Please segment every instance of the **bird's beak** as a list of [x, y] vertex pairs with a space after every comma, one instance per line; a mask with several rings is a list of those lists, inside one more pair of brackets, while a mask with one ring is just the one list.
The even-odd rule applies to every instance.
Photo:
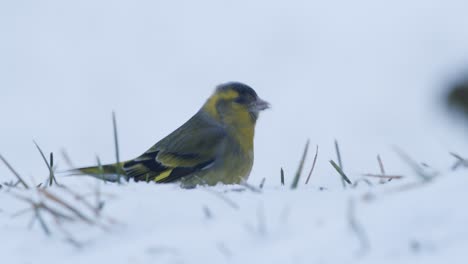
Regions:
[[271, 106], [268, 102], [263, 100], [264, 99], [257, 98], [257, 99], [254, 104], [250, 107], [250, 110], [253, 111], [257, 112], [265, 110], [271, 107]]

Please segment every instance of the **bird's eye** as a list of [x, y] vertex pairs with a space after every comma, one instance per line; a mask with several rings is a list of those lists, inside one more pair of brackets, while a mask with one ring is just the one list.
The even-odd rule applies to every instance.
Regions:
[[236, 103], [241, 104], [246, 104], [248, 103], [248, 99], [244, 96], [239, 96], [235, 101]]

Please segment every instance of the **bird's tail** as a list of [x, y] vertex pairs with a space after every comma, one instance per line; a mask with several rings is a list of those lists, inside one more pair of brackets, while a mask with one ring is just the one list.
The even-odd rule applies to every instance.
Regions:
[[117, 181], [121, 176], [126, 177], [126, 173], [123, 169], [124, 161], [119, 163], [109, 164], [105, 165], [79, 168], [73, 169], [69, 171], [70, 175], [88, 175], [105, 181], [109, 181], [113, 182]]

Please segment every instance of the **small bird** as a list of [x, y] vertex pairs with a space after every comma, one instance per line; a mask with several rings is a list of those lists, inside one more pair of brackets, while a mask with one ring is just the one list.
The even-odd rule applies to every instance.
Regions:
[[137, 158], [128, 161], [107, 165], [74, 169], [73, 173], [85, 174], [110, 181], [117, 181], [117, 175], [123, 175], [127, 180], [132, 179], [140, 181], [163, 183], [180, 182], [183, 187], [193, 187], [197, 185], [236, 184], [248, 179], [254, 160], [254, 138], [255, 126], [260, 112], [270, 107], [269, 103], [259, 98], [257, 94], [250, 86], [237, 82], [229, 82], [218, 86], [198, 112], [184, 124], [157, 143]]

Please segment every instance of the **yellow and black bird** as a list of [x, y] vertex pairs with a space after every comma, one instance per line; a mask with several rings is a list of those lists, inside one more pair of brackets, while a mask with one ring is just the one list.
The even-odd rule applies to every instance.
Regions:
[[259, 98], [256, 92], [250, 87], [244, 84], [236, 82], [229, 82], [218, 86], [199, 111], [183, 125], [157, 143], [140, 156], [134, 159], [120, 163], [93, 167], [79, 168], [73, 171], [77, 173], [89, 175], [111, 181], [116, 180], [116, 175], [120, 174], [128, 179], [132, 178], [136, 181], [153, 181], [159, 183], [167, 183], [181, 181], [183, 186], [192, 187], [198, 185], [214, 185], [218, 183], [235, 184], [247, 179], [252, 169], [254, 158], [254, 135], [256, 122], [259, 116], [259, 112], [270, 107], [269, 103]]

